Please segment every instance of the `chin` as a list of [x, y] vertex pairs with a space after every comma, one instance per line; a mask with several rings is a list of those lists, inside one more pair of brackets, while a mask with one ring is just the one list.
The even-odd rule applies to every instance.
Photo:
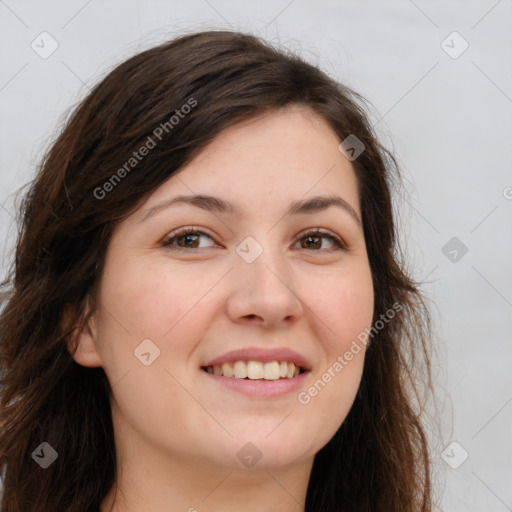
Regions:
[[314, 456], [321, 446], [316, 446], [318, 440], [311, 439], [307, 442], [310, 437], [305, 434], [301, 436], [289, 435], [284, 429], [280, 434], [276, 431], [268, 435], [268, 431], [260, 432], [246, 431], [243, 436], [237, 436], [233, 439], [228, 441], [221, 449], [226, 449], [223, 453], [217, 453], [215, 458], [219, 457], [218, 462], [234, 470], [247, 469], [270, 469], [283, 468], [298, 463]]

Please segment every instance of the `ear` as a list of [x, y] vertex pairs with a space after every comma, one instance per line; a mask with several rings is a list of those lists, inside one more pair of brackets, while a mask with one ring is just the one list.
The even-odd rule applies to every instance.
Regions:
[[[72, 330], [66, 338], [67, 348], [74, 360], [79, 364], [86, 367], [100, 367], [103, 363], [100, 355], [96, 347], [97, 331], [95, 325], [95, 319], [93, 314], [85, 327], [81, 330], [77, 324], [71, 326], [70, 323], [75, 309], [69, 304], [64, 307], [61, 317], [61, 328], [67, 332], [72, 326]], [[89, 299], [87, 302], [86, 316], [89, 312]]]

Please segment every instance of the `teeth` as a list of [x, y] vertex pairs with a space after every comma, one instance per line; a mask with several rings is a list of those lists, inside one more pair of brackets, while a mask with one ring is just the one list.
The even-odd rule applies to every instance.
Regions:
[[279, 362], [275, 361], [265, 363], [251, 360], [247, 362], [243, 361], [236, 361], [234, 364], [230, 363], [225, 363], [206, 367], [206, 371], [217, 376], [232, 377], [240, 379], [263, 380], [277, 380], [280, 378], [292, 378], [297, 377], [300, 373], [300, 368], [293, 363], [284, 361]]
[[279, 379], [280, 375], [280, 367], [278, 361], [273, 361], [275, 362], [269, 362], [264, 364], [263, 378], [267, 380], [275, 380]]
[[247, 377], [252, 380], [261, 379], [263, 378], [264, 374], [263, 367], [263, 363], [255, 361], [249, 361], [247, 365]]
[[242, 361], [238, 361], [234, 363], [234, 377], [242, 379], [247, 377], [247, 365]]
[[226, 377], [233, 377], [234, 373], [232, 368], [229, 363], [223, 363], [222, 368], [222, 375], [224, 375]]

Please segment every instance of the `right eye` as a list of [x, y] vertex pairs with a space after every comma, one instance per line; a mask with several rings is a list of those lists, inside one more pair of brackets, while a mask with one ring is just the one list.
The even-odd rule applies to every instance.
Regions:
[[201, 248], [210, 247], [213, 245], [200, 246], [200, 241], [203, 236], [213, 241], [212, 237], [205, 232], [192, 227], [186, 227], [171, 233], [162, 241], [162, 246], [170, 249], [187, 250], [199, 249]]

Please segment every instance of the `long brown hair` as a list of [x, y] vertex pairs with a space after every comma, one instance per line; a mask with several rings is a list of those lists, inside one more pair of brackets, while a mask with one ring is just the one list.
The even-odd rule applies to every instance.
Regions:
[[[426, 437], [420, 419], [419, 390], [430, 386], [429, 347], [429, 316], [416, 283], [406, 273], [398, 251], [390, 188], [399, 171], [395, 157], [379, 143], [366, 114], [363, 97], [288, 50], [278, 49], [252, 35], [233, 31], [207, 31], [187, 34], [143, 52], [118, 65], [80, 102], [45, 156], [19, 207], [19, 232], [13, 265], [2, 286], [5, 298], [0, 318], [0, 463], [4, 489], [1, 505], [2, 512], [79, 512], [97, 510], [116, 478], [116, 458], [110, 406], [110, 386], [102, 368], [85, 368], [75, 363], [66, 345], [75, 325], [87, 326], [86, 303], [91, 298], [95, 312], [94, 290], [100, 279], [108, 242], [117, 223], [137, 209], [143, 200], [226, 128], [265, 112], [296, 104], [307, 106], [326, 120], [341, 140], [354, 134], [366, 148], [352, 163], [357, 175], [364, 232], [375, 291], [374, 322], [398, 302], [402, 309], [374, 335], [368, 347], [361, 384], [351, 411], [332, 439], [316, 454], [304, 508], [309, 512], [411, 512], [431, 510], [430, 464]], [[45, 441], [59, 453], [56, 461], [44, 470], [31, 455]], [[156, 143], [145, 158], [125, 164], [150, 138]], [[68, 326], [62, 326], [62, 313], [69, 304], [75, 313]]]

